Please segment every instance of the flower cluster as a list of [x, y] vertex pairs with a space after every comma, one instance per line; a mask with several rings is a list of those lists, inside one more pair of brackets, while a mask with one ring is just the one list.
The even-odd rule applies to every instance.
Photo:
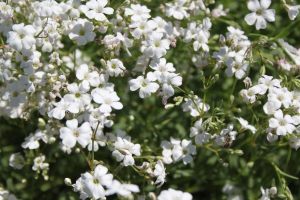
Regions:
[[[286, 178], [297, 178], [282, 171], [279, 166], [282, 160], [287, 168], [292, 157], [289, 147], [297, 150], [300, 146], [300, 52], [295, 43], [298, 32], [290, 33], [292, 25], [297, 24], [300, 7], [291, 1], [251, 0], [239, 2], [192, 0], [175, 0], [164, 2], [138, 1], [81, 0], [50, 0], [34, 1], [9, 0], [0, 4], [0, 101], [1, 159], [0, 180], [8, 180], [0, 184], [0, 199], [14, 199], [18, 196], [23, 199], [44, 198], [39, 194], [25, 194], [28, 188], [36, 186], [35, 180], [42, 185], [39, 189], [43, 192], [66, 185], [72, 188], [79, 196], [64, 197], [70, 193], [62, 192], [61, 198], [104, 199], [117, 196], [121, 198], [171, 200], [177, 199], [191, 200], [204, 191], [200, 187], [205, 187], [207, 182], [213, 182], [213, 187], [223, 192], [217, 192], [210, 199], [242, 199], [243, 189], [250, 199], [258, 197], [261, 186], [261, 200], [276, 197], [291, 198]], [[256, 161], [264, 162], [273, 169], [265, 172], [256, 169], [262, 166]], [[76, 167], [64, 171], [60, 169], [69, 162]], [[295, 24], [290, 25], [279, 13], [284, 13]], [[258, 156], [271, 154], [279, 159], [257, 158]], [[270, 185], [271, 183], [281, 188], [262, 189], [262, 185]], [[250, 177], [247, 184], [236, 184], [231, 181], [243, 182], [245, 177]], [[275, 145], [284, 152], [277, 155], [274, 149]], [[177, 180], [182, 179], [192, 181], [181, 185]], [[233, 178], [228, 174], [233, 172], [243, 178]], [[214, 174], [206, 177], [206, 166]], [[74, 177], [75, 183], [64, 176]], [[278, 177], [278, 180], [269, 180], [269, 177]], [[9, 134], [14, 128], [16, 134]], [[65, 185], [61, 184], [64, 177]], [[242, 157], [244, 151], [247, 157]], [[164, 187], [157, 193], [159, 187]], [[290, 39], [289, 34], [295, 37]]]

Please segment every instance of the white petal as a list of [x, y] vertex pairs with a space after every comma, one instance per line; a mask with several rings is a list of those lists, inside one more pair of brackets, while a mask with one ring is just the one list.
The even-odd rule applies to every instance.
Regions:
[[77, 119], [73, 119], [71, 120], [67, 120], [66, 124], [68, 128], [72, 129], [73, 130], [77, 128], [78, 127], [78, 123]]
[[261, 4], [260, 2], [262, 8], [264, 9], [268, 9], [269, 8], [271, 4], [271, 0], [261, 0]]
[[251, 0], [249, 1], [248, 1], [247, 5], [248, 9], [254, 12], [258, 10], [259, 8], [260, 10], [260, 5], [258, 1], [259, 0]]
[[272, 118], [270, 119], [269, 120], [269, 127], [272, 128], [277, 128], [279, 125], [279, 123], [277, 119], [273, 118]]
[[244, 19], [245, 19], [245, 20], [248, 25], [252, 25], [256, 22], [257, 18], [257, 17], [256, 13], [252, 12], [254, 13], [247, 14]]
[[274, 22], [275, 20], [275, 10], [273, 9], [267, 9], [269, 10], [265, 10], [263, 13], [264, 18], [268, 21], [270, 22]]
[[119, 110], [123, 108], [123, 107], [122, 103], [118, 102], [113, 102], [111, 105], [114, 109]]
[[264, 29], [267, 27], [267, 23], [265, 19], [263, 19], [265, 18], [261, 16], [257, 16], [256, 26], [255, 24], [255, 26], [257, 30]]

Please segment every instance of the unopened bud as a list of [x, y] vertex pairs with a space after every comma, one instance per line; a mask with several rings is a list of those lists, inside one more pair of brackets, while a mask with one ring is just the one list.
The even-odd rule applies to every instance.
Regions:
[[72, 184], [72, 182], [70, 178], [66, 178], [65, 177], [64, 182], [67, 186], [71, 186]]

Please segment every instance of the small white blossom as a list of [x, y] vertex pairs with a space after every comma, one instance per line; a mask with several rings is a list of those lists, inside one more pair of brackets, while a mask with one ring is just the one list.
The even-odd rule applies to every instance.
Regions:
[[20, 24], [16, 24], [12, 26], [12, 31], [11, 31], [8, 33], [7, 42], [10, 46], [18, 51], [20, 51], [23, 49], [30, 49], [35, 45], [36, 41], [34, 37], [36, 31], [32, 25], [24, 25], [24, 23]]
[[115, 76], [116, 77], [123, 74], [124, 73], [126, 69], [123, 64], [119, 59], [112, 59], [108, 61], [107, 61], [106, 65], [106, 69], [107, 73], [111, 76]]
[[101, 22], [105, 22], [108, 21], [108, 20], [105, 15], [109, 15], [113, 14], [114, 10], [114, 9], [110, 7], [106, 7], [106, 6], [108, 2], [107, 0], [90, 0], [84, 5], [80, 6], [80, 10], [90, 19], [94, 19]]
[[76, 145], [77, 141], [84, 149], [86, 147], [91, 139], [92, 135], [92, 130], [89, 123], [88, 122], [84, 122], [79, 128], [77, 119], [71, 119], [73, 120], [68, 120], [66, 123], [67, 127], [64, 127], [60, 128], [60, 138], [62, 139], [62, 143], [66, 146], [70, 148], [72, 148]]
[[159, 86], [156, 82], [153, 82], [157, 79], [156, 78], [153, 72], [148, 72], [147, 75], [146, 79], [142, 76], [137, 77], [136, 79], [132, 79], [129, 81], [130, 89], [131, 91], [135, 91], [139, 89], [139, 94], [140, 98], [144, 98], [147, 97], [151, 95], [151, 93], [155, 93], [158, 90]]
[[196, 153], [196, 148], [192, 143], [190, 140], [183, 139], [182, 141], [172, 138], [171, 137], [170, 141], [162, 141], [161, 146], [163, 149], [163, 153], [162, 151], [163, 157], [163, 159], [164, 163], [169, 164], [173, 162], [177, 162], [181, 160], [182, 160], [185, 165], [192, 162], [193, 160], [192, 155], [195, 155]]
[[289, 115], [288, 114], [286, 115], [283, 114], [282, 110], [279, 110], [274, 113], [274, 118], [271, 118], [269, 121], [269, 127], [274, 129], [276, 130], [276, 134], [280, 136], [282, 135], [283, 136], [289, 134], [290, 134], [296, 129], [294, 125], [295, 122], [294, 122], [293, 118]]
[[267, 21], [270, 22], [274, 22], [275, 20], [275, 10], [273, 9], [267, 9], [269, 8], [271, 4], [271, 0], [249, 0], [247, 4], [248, 9], [253, 12], [245, 16], [245, 21], [246, 21], [248, 25], [253, 25], [255, 24], [257, 30], [264, 29], [267, 27]]
[[93, 98], [93, 99], [96, 103], [101, 104], [100, 109], [101, 112], [106, 113], [110, 113], [112, 110], [112, 108], [119, 110], [123, 108], [123, 105], [120, 101], [119, 103], [120, 99], [117, 94], [117, 93], [106, 88], [96, 88], [92, 90], [91, 94]]
[[203, 112], [207, 112], [210, 108], [211, 107], [207, 104], [202, 102], [202, 98], [201, 100], [198, 96], [194, 96], [193, 99], [189, 98], [190, 99], [185, 99], [185, 103], [182, 106], [184, 112], [190, 112], [190, 115], [194, 117], [201, 116], [199, 115]]
[[238, 118], [237, 119], [241, 125], [243, 129], [250, 130], [254, 135], [256, 132], [256, 128], [254, 126], [250, 125], [248, 121], [240, 117]]
[[96, 35], [93, 31], [94, 29], [94, 27], [92, 23], [85, 19], [78, 19], [75, 23], [70, 31], [69, 35], [70, 39], [75, 40], [78, 45], [84, 45], [88, 43], [89, 42], [93, 41]]
[[300, 8], [300, 5], [292, 5], [294, 6], [290, 5], [286, 5], [286, 9], [288, 13], [288, 15], [291, 21], [292, 20], [296, 20], [294, 19], [298, 16]]
[[116, 141], [114, 143], [114, 147], [115, 149], [112, 154], [116, 159], [118, 162], [123, 161], [124, 166], [127, 166], [134, 165], [135, 161], [134, 160], [133, 155], [138, 156], [140, 156], [140, 145], [138, 144], [134, 144], [130, 141], [130, 137], [117, 137]]
[[47, 170], [49, 167], [49, 163], [46, 163], [45, 160], [46, 159], [44, 155], [43, 155], [36, 157], [34, 160], [34, 166], [33, 164], [32, 168], [34, 171]]
[[159, 200], [173, 200], [177, 199], [184, 200], [192, 200], [193, 198], [191, 194], [186, 192], [183, 192], [179, 190], [175, 190], [170, 188], [171, 189], [161, 191], [161, 192], [157, 198]]
[[202, 119], [198, 120], [194, 123], [194, 126], [190, 128], [190, 137], [195, 137], [195, 143], [199, 145], [201, 145], [207, 143], [208, 143], [211, 138], [211, 135], [205, 131], [203, 126]]
[[10, 166], [16, 169], [22, 169], [25, 163], [25, 159], [24, 158], [21, 154], [22, 153], [14, 153], [13, 155], [12, 153], [9, 159], [9, 166]]

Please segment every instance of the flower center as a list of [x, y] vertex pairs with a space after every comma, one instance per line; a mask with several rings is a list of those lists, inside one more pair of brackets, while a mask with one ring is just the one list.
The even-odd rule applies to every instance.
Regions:
[[287, 124], [285, 120], [280, 120], [279, 123], [281, 126], [285, 126]]
[[262, 15], [263, 13], [263, 9], [258, 9], [256, 12], [257, 15]]

